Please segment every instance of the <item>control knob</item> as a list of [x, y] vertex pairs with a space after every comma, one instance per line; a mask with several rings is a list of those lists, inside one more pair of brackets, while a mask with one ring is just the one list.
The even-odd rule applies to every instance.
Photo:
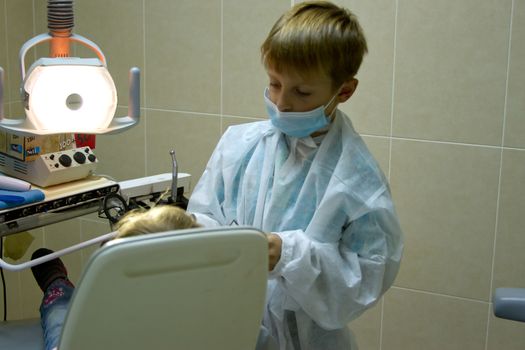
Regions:
[[80, 164], [84, 164], [86, 160], [86, 156], [83, 153], [79, 152], [75, 152], [73, 156], [74, 160], [78, 163]]
[[71, 166], [72, 161], [71, 157], [65, 154], [64, 154], [59, 157], [59, 163], [65, 167], [67, 167]]

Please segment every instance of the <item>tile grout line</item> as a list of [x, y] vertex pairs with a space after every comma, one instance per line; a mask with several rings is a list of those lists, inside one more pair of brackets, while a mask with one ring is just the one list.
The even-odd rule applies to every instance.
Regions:
[[[490, 300], [492, 300], [494, 284], [495, 261], [496, 257], [499, 216], [501, 200], [501, 190], [503, 167], [503, 158], [504, 152], [506, 123], [507, 111], [508, 95], [510, 72], [512, 42], [512, 37], [513, 21], [515, 1], [512, 0], [511, 3], [509, 27], [508, 46], [507, 57], [506, 78], [505, 93], [503, 111], [503, 120], [501, 142], [500, 160], [498, 180], [498, 186], [496, 204], [496, 210], [494, 230], [494, 234], [491, 269], [489, 294]], [[487, 315], [485, 342], [485, 350], [489, 349], [488, 348], [489, 335], [491, 315], [491, 308], [489, 303]]]
[[[388, 181], [390, 182], [392, 170], [392, 159], [393, 137], [394, 108], [395, 100], [395, 89], [396, 67], [397, 34], [398, 22], [399, 1], [395, 0], [394, 11], [394, 29], [393, 27], [394, 35], [393, 39], [392, 70], [392, 82], [391, 105], [390, 126], [389, 145], [388, 168]], [[383, 294], [381, 304], [380, 321], [379, 344], [379, 350], [382, 350], [383, 345], [384, 323], [384, 318], [385, 298]]]
[[393, 30], [394, 30], [392, 64], [392, 83], [391, 104], [390, 127], [390, 133], [389, 137], [390, 141], [389, 148], [389, 155], [388, 178], [390, 181], [391, 170], [392, 152], [393, 126], [394, 116], [395, 94], [395, 88], [396, 66], [396, 56], [397, 44], [398, 10], [399, 4], [398, 0], [395, 1], [394, 16], [394, 26]]
[[[8, 23], [8, 15], [7, 0], [4, 0], [4, 14], [5, 48], [6, 69], [5, 72], [10, 72], [10, 65], [9, 46]], [[8, 106], [8, 111], [4, 110], [4, 114], [11, 116], [11, 99], [12, 99], [10, 86], [5, 85], [6, 81], [4, 79], [4, 107], [6, 106], [6, 101], [5, 96], [8, 95], [7, 101], [9, 101]], [[17, 272], [17, 276], [19, 291], [19, 299], [20, 301], [18, 306], [18, 310], [20, 310], [21, 315], [23, 310], [22, 311], [21, 303], [22, 297], [21, 293], [22, 289], [21, 272]], [[13, 79], [9, 76], [10, 82]], [[5, 91], [7, 91], [7, 94], [5, 94]], [[45, 242], [45, 236], [44, 239]], [[6, 292], [7, 295], [7, 289]]]
[[[170, 113], [180, 113], [196, 115], [207, 116], [221, 116], [221, 114], [212, 113], [202, 112], [191, 111], [183, 110], [174, 110], [158, 108], [144, 108], [151, 111], [165, 112]], [[255, 118], [250, 118], [253, 119]]]
[[220, 102], [219, 107], [220, 119], [220, 123], [219, 138], [223, 131], [223, 121], [224, 117], [223, 114], [224, 96], [223, 92], [224, 88], [224, 81], [223, 77], [224, 71], [224, 0], [221, 0], [220, 9]]
[[486, 301], [470, 298], [440, 293], [435, 292], [427, 291], [420, 289], [411, 288], [396, 286], [392, 286], [391, 290], [392, 289], [394, 289], [401, 290], [416, 293], [418, 293], [435, 296], [452, 299], [464, 301], [472, 302], [480, 304], [485, 304], [490, 305], [491, 303], [490, 301]]
[[[393, 140], [406, 141], [420, 142], [427, 143], [432, 143], [448, 145], [483, 148], [501, 150], [501, 149], [506, 150], [525, 151], [525, 148], [521, 148], [505, 146], [497, 146], [481, 144], [461, 143], [462, 142], [446, 141], [434, 140], [414, 138], [393, 136], [391, 137]], [[384, 139], [390, 139], [390, 136], [369, 134], [364, 133], [360, 133], [361, 136], [366, 137]]]
[[143, 133], [144, 141], [144, 176], [147, 176], [148, 168], [147, 145], [147, 117], [146, 119], [147, 112], [147, 108], [146, 79], [146, 41], [146, 6], [145, 1], [147, 0], [142, 0], [142, 29], [143, 35], [142, 39], [143, 43], [143, 72], [142, 76], [143, 84], [143, 93], [144, 99], [143, 103], [144, 107], [144, 112], [142, 118], [144, 121], [144, 128]]
[[[8, 32], [8, 25], [7, 4], [7, 0], [5, 0], [4, 3], [4, 15], [5, 47], [5, 56], [6, 62], [5, 73], [10, 72], [9, 46], [8, 37], [9, 39]], [[4, 96], [8, 95], [7, 101], [11, 102], [11, 90], [8, 85], [4, 85]], [[8, 112], [4, 110], [4, 114], [11, 116], [11, 106], [9, 103], [9, 110]], [[5, 106], [6, 99], [4, 98], [4, 104]], [[6, 80], [4, 80], [4, 84], [6, 83]], [[6, 95], [5, 91], [7, 91]]]
[[[36, 15], [35, 0], [32, 0], [32, 25], [33, 27], [32, 34], [34, 38], [36, 35]], [[33, 54], [33, 60], [36, 61], [37, 59], [37, 51], [36, 46], [32, 48]]]

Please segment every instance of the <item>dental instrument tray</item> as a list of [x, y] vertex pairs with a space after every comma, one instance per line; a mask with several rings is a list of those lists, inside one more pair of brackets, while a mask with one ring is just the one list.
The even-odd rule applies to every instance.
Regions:
[[90, 176], [84, 179], [48, 187], [44, 188], [33, 186], [33, 188], [41, 190], [45, 195], [45, 200], [18, 207], [4, 210], [0, 210], [0, 237], [6, 235], [22, 231], [39, 227], [90, 213], [96, 211], [103, 199], [108, 195], [119, 191], [119, 184], [102, 176]]

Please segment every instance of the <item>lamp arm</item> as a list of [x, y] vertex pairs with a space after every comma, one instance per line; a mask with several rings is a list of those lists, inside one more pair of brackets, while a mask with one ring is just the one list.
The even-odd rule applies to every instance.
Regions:
[[25, 67], [25, 57], [28, 51], [33, 47], [43, 42], [50, 41], [53, 37], [47, 33], [43, 33], [43, 34], [38, 35], [30, 39], [23, 44], [19, 52], [19, 60], [22, 83], [25, 79], [26, 72]]
[[[33, 47], [44, 42], [51, 41], [54, 37], [47, 33], [43, 33], [30, 39], [23, 44], [19, 52], [20, 69], [21, 73], [22, 82], [24, 81], [26, 73], [25, 64], [25, 57], [28, 51]], [[92, 41], [80, 35], [76, 34], [72, 34], [68, 39], [71, 41], [80, 43], [81, 44], [95, 52], [98, 57], [104, 66], [107, 67], [106, 58], [99, 46]]]
[[80, 35], [76, 34], [72, 34], [69, 38], [71, 41], [80, 43], [81, 44], [95, 52], [102, 63], [106, 68], [107, 66], [106, 59], [102, 51], [98, 45], [92, 41]]

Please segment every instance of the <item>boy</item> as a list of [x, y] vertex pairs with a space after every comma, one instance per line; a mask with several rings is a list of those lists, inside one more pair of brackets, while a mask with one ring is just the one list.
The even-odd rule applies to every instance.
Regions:
[[262, 60], [269, 77], [269, 86], [263, 94], [270, 120], [231, 127], [223, 135], [190, 199], [188, 210], [196, 215], [198, 222], [205, 226], [240, 224], [254, 226], [268, 233], [270, 256], [270, 277], [268, 283], [266, 307], [257, 349], [352, 349], [356, 346], [347, 327], [348, 323], [376, 303], [393, 282], [399, 267], [402, 251], [402, 235], [386, 179], [347, 116], [337, 109], [337, 105], [348, 100], [359, 84], [355, 77], [367, 48], [365, 37], [355, 16], [349, 11], [328, 2], [300, 2], [277, 21], [261, 48]]

